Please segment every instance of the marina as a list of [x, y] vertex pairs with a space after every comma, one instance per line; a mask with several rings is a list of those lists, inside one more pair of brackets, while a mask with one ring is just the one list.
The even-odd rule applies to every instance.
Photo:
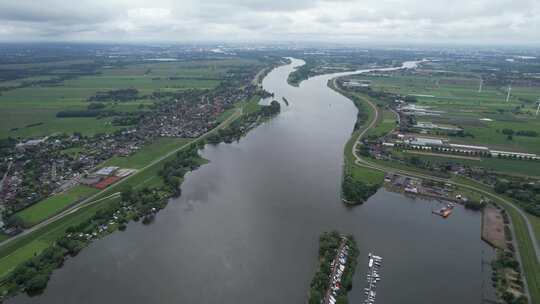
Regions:
[[382, 279], [379, 273], [379, 270], [382, 265], [383, 258], [379, 256], [369, 253], [368, 256], [369, 261], [368, 262], [368, 274], [366, 275], [367, 285], [364, 289], [364, 293], [366, 297], [363, 304], [371, 304], [375, 303], [376, 295], [376, 287], [377, 283]]
[[341, 243], [336, 255], [330, 266], [332, 270], [330, 274], [330, 285], [326, 293], [325, 299], [323, 301], [324, 304], [335, 304], [338, 294], [343, 286], [342, 285], [342, 277], [345, 271], [347, 263], [349, 256], [349, 247], [347, 244], [347, 240], [346, 236], [341, 236]]

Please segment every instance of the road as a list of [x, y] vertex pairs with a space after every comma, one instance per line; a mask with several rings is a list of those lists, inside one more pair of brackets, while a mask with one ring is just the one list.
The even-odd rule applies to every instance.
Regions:
[[139, 170], [135, 173], [127, 177], [105, 189], [85, 199], [78, 203], [73, 205], [59, 214], [55, 215], [40, 223], [35, 225], [12, 237], [1, 242], [0, 243], [0, 247], [31, 233], [59, 220], [79, 210], [84, 207], [89, 206], [104, 200], [114, 197], [119, 196], [121, 192], [116, 192], [101, 198], [97, 198], [100, 196], [123, 184], [127, 180], [160, 162], [192, 144], [203, 139], [220, 128], [222, 128], [232, 121], [240, 117], [243, 113], [242, 106], [234, 113], [215, 128], [202, 135], [196, 139], [185, 144], [156, 159], [149, 164]]
[[[536, 258], [540, 265], [540, 247], [533, 228], [524, 211], [520, 208], [514, 205], [514, 203], [500, 196], [477, 187], [449, 180], [450, 179], [441, 178], [419, 173], [388, 167], [373, 163], [359, 156], [356, 152], [361, 139], [365, 133], [374, 126], [379, 116], [379, 111], [375, 104], [366, 98], [364, 99], [373, 110], [375, 114], [374, 117], [367, 127], [359, 133], [352, 148], [352, 153], [355, 159], [355, 164], [368, 168], [384, 172], [386, 173], [391, 172], [397, 173], [408, 176], [413, 177], [447, 183], [460, 187], [475, 191], [499, 201], [516, 211], [526, 223], [528, 234], [534, 249]], [[531, 303], [526, 277], [522, 275], [525, 286], [526, 293], [529, 298], [529, 303]], [[519, 247], [515, 246], [517, 253], [518, 260], [523, 267], [521, 255], [519, 252]], [[513, 240], [517, 240], [514, 229], [512, 229]], [[512, 227], [515, 227], [512, 222], [509, 216]], [[336, 84], [335, 79], [334, 79], [332, 84]]]

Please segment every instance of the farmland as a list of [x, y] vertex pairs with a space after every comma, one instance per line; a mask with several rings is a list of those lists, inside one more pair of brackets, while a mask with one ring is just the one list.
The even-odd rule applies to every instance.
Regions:
[[454, 143], [481, 145], [488, 145], [496, 149], [533, 153], [540, 153], [540, 137], [514, 136], [510, 139], [503, 133], [503, 129], [511, 129], [515, 131], [533, 131], [540, 134], [540, 118], [535, 116], [536, 106], [534, 102], [540, 95], [540, 87], [512, 86], [510, 98], [506, 103], [506, 87], [484, 85], [479, 93], [480, 80], [468, 74], [455, 76], [444, 75], [440, 76], [436, 73], [425, 75], [421, 73], [411, 75], [406, 73], [396, 73], [382, 77], [377, 75], [368, 76], [362, 75], [354, 78], [365, 81], [369, 81], [373, 90], [395, 93], [404, 96], [416, 96], [418, 106], [426, 106], [433, 110], [442, 112], [440, 116], [421, 117], [421, 119], [440, 124], [450, 124], [462, 127], [470, 136], [451, 139]]

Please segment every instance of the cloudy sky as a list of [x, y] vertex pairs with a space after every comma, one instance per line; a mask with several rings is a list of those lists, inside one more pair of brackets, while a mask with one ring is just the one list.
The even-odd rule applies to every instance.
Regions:
[[365, 42], [396, 42], [473, 43], [540, 44], [540, 0], [265, 0], [58, 0], [0, 0], [0, 41], [94, 41], [127, 42], [186, 42], [203, 41], [258, 42], [268, 41]]

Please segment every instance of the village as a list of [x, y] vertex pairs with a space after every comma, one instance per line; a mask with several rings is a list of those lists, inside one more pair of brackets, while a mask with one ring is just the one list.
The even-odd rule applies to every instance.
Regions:
[[251, 98], [260, 90], [257, 86], [249, 85], [242, 88], [229, 88], [219, 87], [213, 90], [190, 90], [162, 95], [157, 94], [154, 110], [141, 112], [136, 123], [110, 134], [100, 134], [90, 137], [75, 133], [71, 135], [65, 134], [54, 134], [50, 136], [18, 142], [3, 157], [7, 166], [0, 181], [0, 206], [4, 221], [0, 225], [9, 230], [9, 226], [18, 225], [10, 222], [10, 215], [50, 196], [66, 191], [75, 186], [81, 184], [102, 190], [137, 171], [131, 168], [120, 168], [116, 166], [100, 167], [103, 162], [113, 157], [128, 157], [158, 137], [196, 138], [208, 132], [219, 124], [219, 116], [237, 102]]

